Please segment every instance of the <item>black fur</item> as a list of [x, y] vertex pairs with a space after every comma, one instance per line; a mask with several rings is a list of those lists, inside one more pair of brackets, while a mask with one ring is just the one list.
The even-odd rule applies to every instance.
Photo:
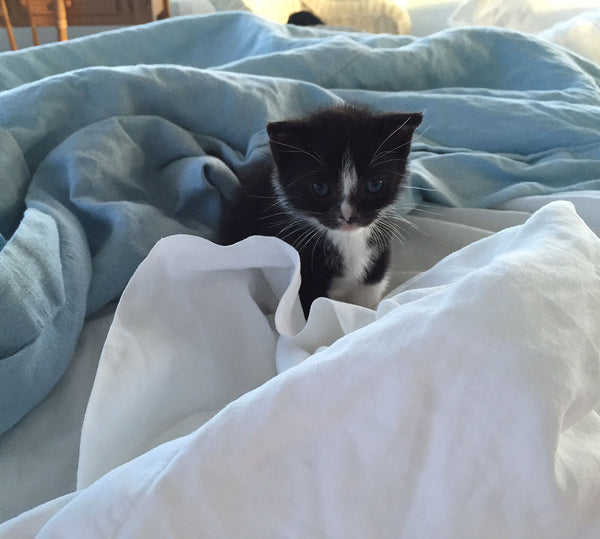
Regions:
[[298, 26], [312, 26], [323, 25], [326, 23], [311, 12], [307, 11], [300, 11], [290, 15], [286, 24], [290, 24]]
[[[306, 317], [313, 299], [327, 295], [332, 279], [345, 273], [343, 258], [325, 232], [350, 226], [363, 227], [376, 221], [377, 232], [372, 232], [368, 243], [375, 251], [362, 280], [362, 284], [376, 284], [384, 278], [389, 264], [389, 230], [383, 223], [382, 210], [393, 205], [405, 175], [412, 134], [423, 118], [421, 113], [374, 113], [368, 109], [354, 106], [343, 106], [324, 109], [305, 118], [274, 122], [267, 125], [272, 159], [267, 159], [253, 175], [241, 179], [241, 187], [232, 201], [224, 209], [220, 232], [220, 243], [231, 244], [252, 235], [276, 236], [295, 247], [300, 254], [302, 283], [300, 297]], [[340, 171], [349, 154], [352, 158], [358, 178], [358, 188], [350, 200], [356, 211], [347, 220], [340, 213], [341, 196]], [[319, 194], [315, 190], [328, 192]]]

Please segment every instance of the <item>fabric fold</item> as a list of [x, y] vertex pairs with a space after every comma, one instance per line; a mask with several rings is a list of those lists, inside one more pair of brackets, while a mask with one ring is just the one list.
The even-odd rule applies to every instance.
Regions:
[[[230, 196], [240, 178], [265, 155], [265, 123], [345, 101], [364, 103], [380, 110], [425, 111], [425, 120], [414, 140], [411, 187], [396, 209], [403, 214], [420, 202], [467, 207], [492, 207], [518, 197], [600, 187], [600, 146], [597, 121], [600, 104], [600, 68], [547, 43], [515, 32], [480, 28], [445, 31], [422, 39], [406, 36], [385, 36], [278, 25], [247, 13], [219, 13], [215, 15], [177, 18], [0, 56], [0, 108], [2, 183], [0, 194], [0, 243], [9, 251], [11, 238], [31, 234], [27, 240], [48, 269], [26, 282], [46, 296], [30, 304], [0, 303], [0, 319], [17, 320], [23, 311], [44, 324], [49, 340], [32, 345], [18, 362], [0, 362], [0, 380], [13, 390], [0, 393], [0, 409], [9, 411], [0, 424], [0, 432], [9, 428], [45, 396], [68, 362], [84, 317], [119, 297], [136, 268], [157, 241], [169, 235], [185, 233], [212, 238], [218, 222], [221, 200]], [[22, 217], [27, 209], [36, 209], [56, 222], [58, 246], [41, 232], [28, 229]], [[55, 285], [44, 291], [45, 283], [59, 278], [53, 272], [60, 264], [67, 303], [61, 317], [47, 317], [44, 305], [53, 304]], [[24, 253], [0, 279], [10, 288], [15, 270], [31, 263]], [[14, 335], [7, 335], [0, 349], [14, 349]]]
[[[199, 535], [232, 537], [241, 529], [249, 536], [274, 537], [292, 529], [298, 536], [517, 537], [594, 537], [600, 529], [597, 508], [600, 498], [597, 475], [600, 465], [600, 426], [595, 409], [600, 401], [600, 331], [593, 320], [600, 307], [600, 239], [588, 229], [568, 202], [554, 202], [537, 211], [525, 224], [500, 231], [463, 248], [390, 294], [372, 317], [349, 323], [356, 307], [329, 301], [334, 308], [315, 308], [308, 323], [332, 329], [332, 335], [316, 332], [297, 345], [308, 351], [307, 359], [275, 376], [276, 339], [272, 313], [298, 285], [297, 259], [283, 241], [257, 237], [225, 249], [198, 238], [177, 236], [163, 241], [139, 268], [124, 295], [108, 337], [88, 413], [81, 452], [82, 490], [49, 513], [31, 513], [41, 538], [76, 533], [91, 537], [147, 537]], [[229, 375], [241, 382], [253, 351], [262, 359], [263, 383], [232, 401], [198, 429], [161, 445], [110, 471], [94, 464], [114, 462], [166, 425], [165, 416], [195, 417], [212, 391], [228, 394], [220, 368], [229, 363]], [[236, 302], [223, 302], [218, 325], [199, 308], [201, 297], [210, 305], [221, 296], [220, 287], [239, 297]], [[0, 528], [0, 534], [28, 525], [26, 515]], [[199, 280], [200, 272], [210, 268], [217, 271]], [[257, 256], [267, 271], [257, 270]]]

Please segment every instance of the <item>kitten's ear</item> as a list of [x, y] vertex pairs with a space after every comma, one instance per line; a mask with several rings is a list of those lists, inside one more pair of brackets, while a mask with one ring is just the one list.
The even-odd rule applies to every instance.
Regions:
[[283, 121], [271, 122], [267, 124], [267, 132], [271, 143], [290, 144], [296, 144], [302, 141], [307, 135], [307, 127], [304, 122], [296, 120], [285, 120]]
[[310, 136], [308, 126], [303, 122], [299, 120], [286, 120], [284, 121], [272, 122], [267, 124], [267, 132], [269, 136], [271, 152], [278, 167], [280, 168], [297, 160], [303, 153], [303, 148], [306, 148], [310, 140]]
[[380, 123], [384, 132], [387, 132], [388, 135], [395, 132], [402, 132], [406, 135], [411, 135], [417, 127], [421, 124], [423, 117], [423, 113], [419, 112], [412, 113], [398, 112], [392, 112], [377, 115], [377, 119]]
[[376, 120], [376, 142], [380, 142], [373, 156], [372, 161], [376, 163], [381, 161], [381, 156], [392, 153], [399, 159], [403, 160], [407, 159], [411, 147], [412, 137], [416, 128], [419, 126], [423, 118], [423, 113], [416, 113], [392, 112], [377, 115]]

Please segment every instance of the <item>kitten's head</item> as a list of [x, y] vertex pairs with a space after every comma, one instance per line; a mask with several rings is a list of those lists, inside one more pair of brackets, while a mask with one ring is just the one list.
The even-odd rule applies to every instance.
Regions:
[[399, 112], [376, 113], [364, 108], [352, 106], [327, 108], [305, 118], [268, 123], [267, 130], [276, 168], [273, 180], [275, 187], [286, 206], [295, 210], [308, 219], [331, 229], [350, 230], [371, 225], [395, 200], [400, 186], [405, 176], [412, 135], [422, 120], [423, 114]]

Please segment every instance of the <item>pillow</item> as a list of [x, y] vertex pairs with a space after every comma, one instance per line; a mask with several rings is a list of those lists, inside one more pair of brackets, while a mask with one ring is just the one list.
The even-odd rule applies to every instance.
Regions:
[[600, 10], [597, 10], [584, 13], [563, 22], [558, 23], [550, 28], [539, 33], [538, 36], [569, 49], [589, 59], [600, 65]]
[[406, 2], [398, 2], [391, 0], [304, 0], [304, 5], [329, 25], [353, 28], [373, 33], [408, 34], [411, 30], [411, 23], [407, 10], [400, 6]]
[[253, 12], [261, 16], [280, 23], [286, 23], [291, 14], [306, 9], [300, 0], [244, 0], [244, 4]]
[[217, 12], [214, 6], [209, 0], [173, 0], [171, 3], [171, 16], [181, 16]]
[[573, 17], [587, 10], [597, 7], [597, 0], [574, 0], [567, 2], [558, 2], [554, 0], [465, 0], [451, 16], [448, 22], [450, 26], [475, 25], [483, 25], [498, 26], [517, 30], [525, 32], [536, 33], [557, 23]]
[[295, 12], [307, 10], [312, 12], [330, 26], [349, 28], [375, 33], [382, 33], [405, 34], [410, 32], [411, 28], [410, 18], [407, 11], [402, 7], [407, 2], [390, 0], [249, 0], [244, 0], [244, 4], [255, 13], [263, 17], [282, 23], [286, 23], [290, 15]]

